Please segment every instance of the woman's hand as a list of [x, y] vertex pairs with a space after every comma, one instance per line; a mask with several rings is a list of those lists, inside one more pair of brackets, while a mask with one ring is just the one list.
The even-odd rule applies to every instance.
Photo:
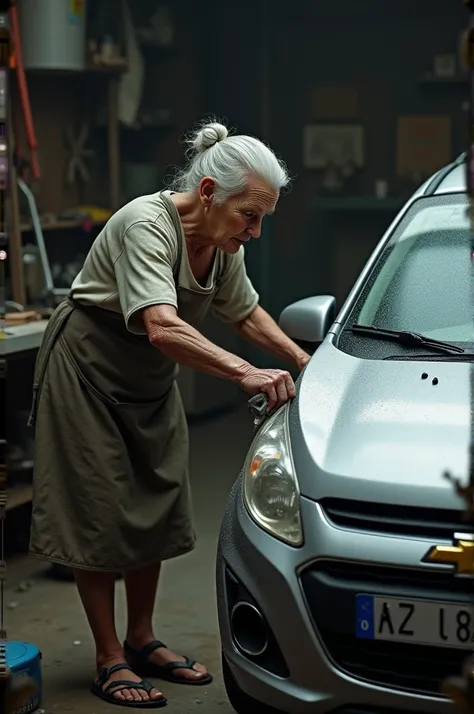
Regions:
[[299, 372], [301, 372], [311, 358], [311, 355], [310, 355], [305, 352], [302, 352], [297, 354], [295, 358], [296, 365]]
[[252, 396], [260, 393], [265, 393], [268, 398], [268, 412], [270, 412], [286, 403], [290, 399], [294, 398], [296, 393], [293, 380], [290, 374], [284, 370], [272, 369], [258, 369], [251, 366], [237, 381], [238, 385], [245, 391]]

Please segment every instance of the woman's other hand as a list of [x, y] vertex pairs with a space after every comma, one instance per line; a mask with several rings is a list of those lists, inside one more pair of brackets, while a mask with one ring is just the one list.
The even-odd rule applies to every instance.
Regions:
[[311, 358], [311, 355], [310, 355], [305, 352], [301, 352], [296, 356], [295, 360], [298, 371], [301, 372], [304, 368]]

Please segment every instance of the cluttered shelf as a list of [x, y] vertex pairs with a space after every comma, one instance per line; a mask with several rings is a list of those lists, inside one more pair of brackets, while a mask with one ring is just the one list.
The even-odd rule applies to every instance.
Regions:
[[42, 231], [55, 231], [81, 229], [87, 232], [96, 227], [102, 228], [112, 215], [114, 211], [108, 208], [96, 205], [80, 205], [71, 208], [58, 214], [54, 213], [43, 213], [37, 216], [37, 209], [30, 211], [30, 216], [24, 215], [20, 217], [20, 231], [24, 233], [35, 231], [35, 225], [33, 219], [36, 213], [38, 221]]
[[[75, 229], [82, 229], [87, 231], [94, 227], [99, 227], [105, 224], [107, 219], [96, 220], [83, 217], [84, 218], [70, 219], [65, 219], [41, 220], [40, 223], [42, 231], [62, 230]], [[19, 223], [21, 232], [25, 233], [30, 231], [34, 231], [34, 226], [32, 222], [27, 221]]]

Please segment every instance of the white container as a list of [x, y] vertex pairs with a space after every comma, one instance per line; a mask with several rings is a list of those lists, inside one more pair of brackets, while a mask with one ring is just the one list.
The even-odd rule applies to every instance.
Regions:
[[23, 61], [25, 68], [78, 71], [84, 70], [86, 66], [86, 0], [19, 0], [18, 4]]

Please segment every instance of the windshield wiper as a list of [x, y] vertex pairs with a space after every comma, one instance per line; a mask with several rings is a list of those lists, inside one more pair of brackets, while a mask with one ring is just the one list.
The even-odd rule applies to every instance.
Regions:
[[351, 327], [352, 333], [398, 342], [409, 347], [428, 347], [443, 352], [463, 354], [466, 350], [456, 345], [427, 337], [419, 333], [407, 331], [398, 331], [380, 328], [374, 326], [353, 324]]

